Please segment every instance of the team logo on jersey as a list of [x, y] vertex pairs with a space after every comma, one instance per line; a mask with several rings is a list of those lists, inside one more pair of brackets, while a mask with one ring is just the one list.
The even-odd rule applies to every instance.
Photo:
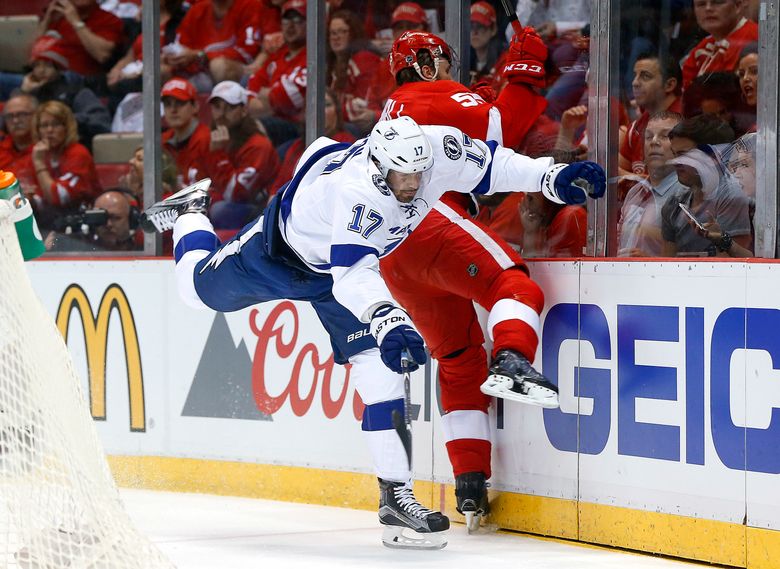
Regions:
[[462, 149], [460, 144], [454, 136], [450, 135], [446, 135], [443, 139], [443, 146], [446, 156], [452, 160], [457, 160], [461, 157], [462, 153]]
[[476, 276], [478, 272], [478, 268], [475, 263], [471, 263], [468, 267], [467, 270], [468, 274], [472, 277]]
[[383, 136], [387, 140], [393, 140], [396, 136], [397, 138], [398, 134], [397, 131], [393, 128], [391, 127], [390, 129], [385, 132]]
[[390, 196], [391, 192], [385, 180], [382, 176], [378, 174], [374, 174], [372, 177], [372, 181], [377, 188], [383, 195]]

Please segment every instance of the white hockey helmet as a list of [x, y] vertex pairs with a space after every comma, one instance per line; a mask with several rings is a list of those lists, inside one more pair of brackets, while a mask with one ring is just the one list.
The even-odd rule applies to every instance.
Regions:
[[433, 155], [431, 146], [429, 141], [418, 124], [411, 117], [403, 116], [402, 117], [378, 122], [371, 131], [368, 142], [371, 156], [376, 162], [383, 176], [387, 177], [389, 170], [394, 170], [404, 174], [422, 172], [430, 168], [433, 164]]

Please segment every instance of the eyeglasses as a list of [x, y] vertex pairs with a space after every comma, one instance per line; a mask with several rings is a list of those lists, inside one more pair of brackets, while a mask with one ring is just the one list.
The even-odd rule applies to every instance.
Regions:
[[34, 113], [32, 112], [17, 112], [15, 113], [8, 113], [4, 114], [4, 119], [8, 122], [15, 121], [19, 120], [19, 121], [30, 118]]
[[306, 21], [304, 17], [298, 15], [292, 16], [282, 17], [281, 22], [283, 24], [303, 25]]
[[57, 121], [53, 121], [55, 122], [42, 122], [38, 124], [38, 129], [43, 130], [51, 128], [56, 128], [65, 127], [64, 123]]

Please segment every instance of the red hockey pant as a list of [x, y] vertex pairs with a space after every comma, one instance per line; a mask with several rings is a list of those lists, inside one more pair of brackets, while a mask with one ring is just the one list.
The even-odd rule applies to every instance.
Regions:
[[544, 303], [542, 291], [528, 276], [522, 259], [508, 244], [482, 224], [463, 216], [453, 208], [440, 201], [423, 222], [396, 251], [381, 261], [381, 273], [394, 297], [409, 313], [439, 365], [442, 404], [445, 414], [443, 420], [448, 452], [455, 476], [464, 472], [481, 471], [490, 476], [490, 433], [487, 410], [490, 398], [479, 391], [487, 375], [487, 358], [483, 348], [484, 338], [473, 304], [478, 303], [489, 311], [488, 332], [494, 341], [493, 354], [504, 348], [514, 349], [533, 361], [538, 342], [539, 317]]

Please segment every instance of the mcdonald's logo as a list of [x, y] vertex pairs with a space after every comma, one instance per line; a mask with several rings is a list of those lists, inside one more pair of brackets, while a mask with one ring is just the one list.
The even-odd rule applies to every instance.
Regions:
[[124, 354], [127, 369], [130, 424], [130, 430], [134, 432], [145, 432], [145, 409], [143, 377], [139, 344], [133, 314], [124, 291], [118, 284], [111, 284], [104, 293], [99, 303], [97, 312], [93, 313], [92, 307], [84, 290], [76, 284], [71, 284], [62, 296], [57, 313], [56, 324], [67, 345], [69, 324], [72, 311], [76, 309], [81, 319], [88, 365], [90, 411], [94, 420], [106, 420], [106, 370], [108, 333], [111, 314], [114, 309], [118, 314], [123, 336]]

